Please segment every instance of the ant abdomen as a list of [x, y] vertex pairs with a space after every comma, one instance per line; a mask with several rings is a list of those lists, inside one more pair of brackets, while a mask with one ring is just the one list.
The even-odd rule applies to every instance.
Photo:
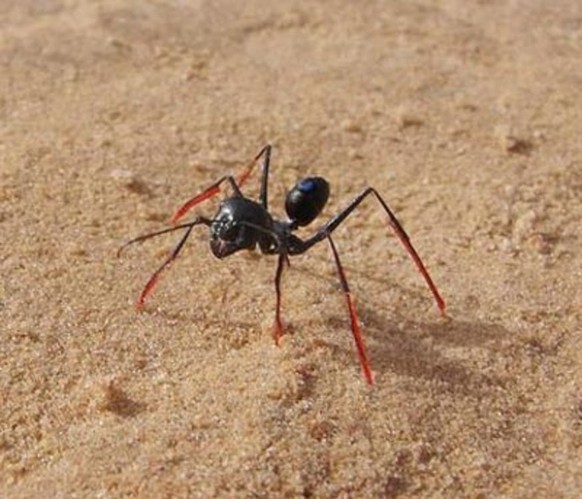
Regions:
[[312, 222], [321, 212], [327, 201], [329, 196], [329, 184], [323, 177], [308, 177], [299, 181], [289, 192], [286, 197], [285, 206], [286, 212], [292, 222], [294, 222], [299, 226], [305, 226]]

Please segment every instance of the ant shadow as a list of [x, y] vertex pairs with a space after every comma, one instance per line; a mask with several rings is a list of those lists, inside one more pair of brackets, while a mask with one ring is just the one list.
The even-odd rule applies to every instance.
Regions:
[[[473, 397], [483, 397], [500, 387], [504, 387], [508, 381], [505, 377], [473, 370], [461, 359], [450, 359], [444, 351], [449, 347], [469, 349], [476, 348], [486, 348], [496, 355], [501, 352], [500, 340], [509, 336], [510, 332], [499, 324], [440, 318], [423, 321], [411, 320], [409, 315], [379, 311], [371, 306], [359, 303], [358, 310], [373, 370], [384, 375], [396, 374], [432, 382], [436, 390]], [[264, 334], [255, 322], [238, 320], [234, 321], [216, 317], [197, 317], [208, 326], [232, 330], [227, 340], [228, 348], [238, 350], [252, 343]], [[344, 308], [340, 306], [325, 319], [316, 318], [340, 334], [351, 335], [349, 321]], [[326, 347], [336, 351], [338, 357], [345, 357], [350, 364], [354, 362], [354, 348], [351, 341], [342, 346], [333, 341], [324, 343]], [[296, 335], [297, 330], [309, 328], [309, 321], [301, 323], [286, 323], [286, 334]], [[168, 320], [176, 320], [178, 315], [183, 321], [192, 319], [191, 315], [180, 311], [176, 313], [157, 311]], [[128, 408], [132, 404], [116, 403], [115, 408]]]
[[450, 358], [445, 353], [447, 347], [462, 348], [468, 351], [473, 348], [485, 348], [490, 351], [490, 355], [502, 354], [500, 340], [509, 336], [510, 332], [499, 324], [455, 320], [450, 318], [437, 319], [433, 322], [413, 320], [398, 313], [388, 316], [366, 305], [359, 305], [360, 316], [365, 326], [365, 332], [373, 368], [378, 372], [389, 374], [393, 373], [432, 382], [437, 390], [473, 397], [482, 397], [507, 384], [507, 378], [490, 373], [483, 373], [470, 368], [462, 359]]

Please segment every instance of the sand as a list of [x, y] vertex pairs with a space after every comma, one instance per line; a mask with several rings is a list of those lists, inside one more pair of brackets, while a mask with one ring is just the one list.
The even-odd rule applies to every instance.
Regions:
[[[395, 497], [576, 497], [582, 488], [581, 279], [580, 230], [582, 226], [582, 5], [579, 0], [446, 1], [266, 1], [4, 0], [0, 7], [0, 492], [1, 497]], [[331, 182], [331, 199], [318, 220], [298, 234], [307, 237], [367, 186], [375, 186], [398, 215], [447, 301], [449, 319], [441, 318], [428, 289], [388, 227], [379, 205], [369, 198], [334, 235], [356, 301], [376, 381], [370, 388], [361, 375], [345, 303], [327, 244], [292, 259], [284, 278], [283, 313], [287, 334], [278, 348], [273, 343], [275, 257], [240, 253], [220, 262], [209, 253], [207, 228], [197, 229], [177, 262], [165, 273], [142, 312], [134, 305], [146, 281], [178, 239], [176, 233], [132, 247], [117, 259], [116, 249], [129, 238], [165, 227], [179, 205], [224, 174], [236, 173], [267, 143], [273, 144], [270, 191], [272, 213], [282, 218], [285, 192], [302, 176], [322, 175]], [[214, 216], [218, 197], [191, 212]], [[249, 196], [258, 194], [258, 174], [244, 186]]]

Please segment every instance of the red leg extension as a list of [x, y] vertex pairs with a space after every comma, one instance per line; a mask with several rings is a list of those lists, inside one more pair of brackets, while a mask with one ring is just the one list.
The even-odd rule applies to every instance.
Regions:
[[170, 223], [176, 223], [192, 208], [203, 201], [219, 193], [221, 188], [217, 185], [213, 185], [203, 192], [186, 202], [173, 216]]

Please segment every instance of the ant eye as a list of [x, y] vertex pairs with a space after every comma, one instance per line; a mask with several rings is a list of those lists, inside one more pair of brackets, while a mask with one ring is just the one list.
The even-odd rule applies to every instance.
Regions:
[[307, 225], [312, 221], [320, 214], [328, 199], [329, 195], [329, 185], [327, 181], [321, 177], [309, 177], [299, 181], [292, 190], [288, 193], [286, 198], [285, 207], [287, 214], [291, 220], [301, 226]]

